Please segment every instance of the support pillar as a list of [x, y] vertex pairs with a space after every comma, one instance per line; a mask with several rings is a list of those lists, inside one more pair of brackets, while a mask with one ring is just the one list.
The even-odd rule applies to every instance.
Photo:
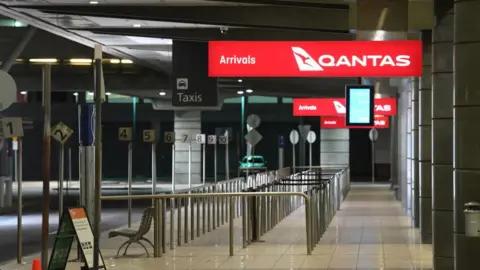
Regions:
[[[192, 185], [198, 184], [202, 184], [201, 173], [201, 144], [196, 143], [195, 138], [196, 134], [201, 134], [201, 111], [196, 111], [182, 112], [176, 111], [174, 114], [174, 130], [176, 138], [175, 145], [175, 174], [176, 184], [188, 184], [189, 174], [189, 145], [191, 148], [191, 181]], [[188, 135], [188, 139], [184, 142], [184, 135]]]
[[453, 177], [452, 173], [453, 167], [453, 100], [452, 102], [453, 91], [453, 9], [439, 20], [433, 30], [432, 53], [432, 148], [432, 215], [433, 261], [434, 269], [453, 269]]
[[412, 194], [412, 223], [415, 228], [419, 228], [420, 224], [419, 189], [419, 168], [418, 164], [419, 156], [419, 135], [418, 126], [419, 108], [418, 104], [419, 88], [419, 78], [412, 78], [411, 111], [411, 147], [412, 151], [411, 156], [411, 172]]
[[432, 99], [431, 85], [432, 77], [431, 48], [432, 38], [430, 30], [424, 30], [421, 34], [423, 45], [423, 66], [422, 75], [420, 80], [419, 99], [419, 171], [420, 191], [419, 195], [420, 207], [420, 229], [421, 239], [423, 243], [431, 243], [432, 239], [432, 197], [431, 174], [431, 119]]
[[480, 97], [480, 83], [478, 69], [480, 61], [480, 18], [480, 0], [468, 1], [455, 0], [454, 5], [454, 61], [453, 68], [454, 72], [453, 119], [453, 163], [454, 193], [453, 197], [454, 207], [454, 265], [456, 270], [478, 269], [480, 264], [480, 238], [465, 237], [465, 222], [463, 210], [465, 203], [473, 201], [480, 202]]
[[413, 210], [413, 195], [412, 191], [413, 191], [411, 168], [412, 168], [412, 138], [411, 134], [412, 128], [412, 85], [409, 79], [406, 88], [406, 101], [405, 101], [407, 109], [406, 116], [406, 128], [405, 132], [406, 136], [406, 164], [405, 162], [406, 170], [406, 180], [407, 186], [406, 184], [407, 194], [407, 213], [413, 218], [414, 213]]

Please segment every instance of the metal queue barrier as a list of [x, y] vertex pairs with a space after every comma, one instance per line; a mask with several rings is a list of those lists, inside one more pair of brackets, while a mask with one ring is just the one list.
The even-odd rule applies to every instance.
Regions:
[[[318, 166], [292, 174], [292, 168], [284, 168], [279, 170], [263, 172], [240, 178], [204, 185], [190, 189], [178, 190], [173, 194], [140, 195], [126, 196], [103, 196], [102, 200], [131, 200], [152, 199], [155, 210], [154, 231], [154, 256], [159, 257], [166, 252], [166, 231], [169, 229], [170, 249], [174, 249], [175, 245], [180, 246], [229, 222], [230, 255], [233, 256], [233, 220], [242, 215], [242, 229], [243, 247], [257, 240], [303, 204], [305, 208], [306, 234], [307, 238], [307, 255], [311, 252], [320, 239], [349, 190], [349, 168], [336, 168], [322, 169]], [[166, 227], [167, 204], [170, 204], [170, 228]], [[178, 215], [175, 222], [175, 211]]]
[[[222, 198], [227, 198], [229, 210], [228, 220], [229, 226], [229, 252], [230, 256], [234, 256], [234, 222], [235, 202], [234, 198], [263, 197], [291, 197], [295, 196], [304, 198], [306, 227], [305, 227], [307, 242], [306, 248], [308, 255], [311, 255], [311, 241], [307, 241], [311, 238], [311, 232], [310, 199], [305, 193], [293, 192], [244, 192], [242, 193], [202, 193], [190, 194], [186, 193], [182, 194], [167, 194], [145, 195], [121, 196], [109, 196], [101, 197], [101, 200], [125, 200], [129, 199], [134, 200], [153, 200], [155, 213], [154, 222], [154, 257], [161, 257], [162, 253], [166, 253], [166, 230], [165, 221], [167, 200], [175, 200], [180, 204], [177, 204], [177, 215], [179, 216], [177, 226], [178, 230], [177, 241], [177, 245], [181, 245], [182, 239], [181, 234], [182, 228], [181, 223], [181, 210], [182, 212], [181, 202], [192, 199], [204, 201], [213, 198], [221, 199]], [[170, 219], [170, 240], [171, 246], [175, 241], [173, 233], [174, 219]], [[186, 220], [185, 225], [185, 242], [188, 242], [187, 237], [188, 226]], [[190, 209], [194, 208], [199, 209], [201, 204], [195, 203]], [[185, 213], [189, 209], [185, 207]], [[205, 211], [205, 205], [202, 210]]]

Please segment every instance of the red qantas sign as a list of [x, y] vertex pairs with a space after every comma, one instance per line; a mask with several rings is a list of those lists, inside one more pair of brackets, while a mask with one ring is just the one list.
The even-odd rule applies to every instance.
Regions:
[[[373, 128], [373, 127], [362, 127], [358, 126], [352, 127], [348, 127], [346, 126], [346, 122], [344, 117], [337, 117], [327, 116], [325, 117], [321, 117], [320, 121], [320, 127], [323, 128], [339, 129], [344, 128]], [[384, 128], [388, 128], [389, 126], [389, 118], [386, 116], [377, 116], [379, 117], [375, 117], [374, 123], [374, 128], [381, 129]]]
[[282, 41], [278, 42], [256, 41], [209, 41], [209, 77], [216, 77], [395, 77], [422, 76], [422, 41], [323, 41], [319, 42], [303, 41]]
[[[303, 98], [298, 99], [293, 99], [293, 116], [344, 116], [346, 112], [346, 106], [345, 98]], [[396, 98], [379, 98], [374, 101], [376, 115], [382, 115], [391, 116], [396, 115]]]

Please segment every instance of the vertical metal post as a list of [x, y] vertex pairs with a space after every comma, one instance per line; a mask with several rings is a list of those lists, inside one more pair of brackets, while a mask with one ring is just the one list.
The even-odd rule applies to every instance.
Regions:
[[373, 140], [371, 140], [372, 150], [372, 183], [375, 183], [375, 141]]
[[230, 208], [229, 213], [229, 252], [230, 256], [234, 256], [234, 210], [235, 202], [233, 197], [230, 197], [229, 200], [229, 204]]
[[154, 141], [151, 146], [151, 163], [152, 185], [151, 190], [152, 188], [152, 194], [156, 194], [157, 178], [157, 174], [156, 155], [156, 144]]
[[153, 245], [154, 251], [154, 257], [161, 257], [161, 253], [162, 253], [160, 249], [161, 241], [161, 230], [160, 232], [161, 216], [160, 212], [161, 210], [161, 204], [160, 199], [153, 199], [154, 203], [154, 247]]
[[58, 185], [59, 205], [58, 209], [59, 213], [59, 225], [61, 220], [61, 218], [63, 213], [64, 205], [63, 207], [64, 195], [64, 189], [63, 185], [64, 181], [64, 144], [60, 142], [59, 162], [59, 176]]
[[103, 76], [102, 67], [102, 61], [101, 57], [96, 57], [95, 62], [95, 133], [95, 182], [94, 211], [95, 215], [94, 222], [95, 223], [94, 230], [94, 260], [93, 265], [94, 270], [100, 269], [100, 242], [99, 244], [101, 230], [100, 227], [101, 213], [100, 196], [101, 198], [102, 164], [102, 97], [102, 80]]
[[175, 243], [174, 234], [174, 225], [175, 221], [174, 218], [175, 204], [175, 200], [176, 199], [172, 198], [170, 200], [170, 249], [173, 250], [174, 248], [174, 241]]
[[205, 185], [206, 179], [206, 157], [205, 159], [206, 153], [206, 143], [203, 143], [202, 146], [202, 173], [203, 185]]
[[214, 149], [214, 182], [217, 183], [217, 145], [216, 143], [213, 145]]
[[23, 255], [22, 244], [23, 240], [22, 229], [23, 223], [22, 219], [23, 211], [22, 212], [23, 206], [23, 202], [22, 181], [23, 183], [22, 174], [22, 139], [20, 136], [18, 139], [18, 150], [15, 151], [15, 171], [17, 186], [17, 263], [20, 264], [22, 263]]
[[[172, 181], [171, 192], [174, 193], [175, 193], [175, 184], [176, 186], [175, 179], [176, 174], [175, 165], [176, 160], [175, 148], [175, 144], [172, 144]], [[172, 207], [171, 208], [172, 210]]]
[[226, 175], [225, 180], [229, 180], [230, 175], [229, 168], [229, 139], [227, 135], [226, 139], [227, 141], [225, 145], [225, 169]]
[[311, 171], [312, 165], [312, 143], [309, 143], [309, 168]]
[[127, 212], [128, 225], [129, 229], [131, 227], [132, 211], [132, 200], [130, 197], [132, 194], [132, 180], [133, 182], [132, 175], [132, 158], [133, 160], [132, 142], [129, 142], [128, 147], [128, 195], [129, 196], [128, 201], [128, 210], [127, 208], [128, 214]]
[[66, 187], [67, 189], [67, 197], [69, 193], [69, 183], [71, 183], [72, 179], [72, 157], [71, 148], [68, 148], [68, 179]]
[[41, 257], [42, 269], [47, 269], [48, 265], [49, 235], [49, 222], [50, 200], [50, 182], [51, 142], [51, 66], [46, 64], [43, 68], [43, 95], [44, 117], [43, 149], [43, 168], [42, 172], [43, 188], [42, 195], [43, 199], [42, 208], [42, 242]]
[[188, 147], [188, 188], [191, 189], [192, 185], [191, 180], [192, 180], [191, 176], [192, 172], [191, 168], [192, 162], [191, 157], [192, 159], [191, 151], [192, 153], [191, 142]]
[[292, 168], [293, 170], [293, 174], [295, 174], [296, 158], [296, 151], [295, 151], [296, 149], [295, 144], [292, 144], [292, 158], [293, 168]]

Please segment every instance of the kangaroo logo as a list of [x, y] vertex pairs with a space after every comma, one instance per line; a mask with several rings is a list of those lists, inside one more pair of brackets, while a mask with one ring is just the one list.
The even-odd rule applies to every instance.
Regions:
[[321, 71], [325, 70], [302, 48], [298, 47], [292, 47], [292, 50], [299, 69], [301, 71]]
[[337, 113], [340, 114], [344, 114], [346, 113], [346, 109], [345, 106], [338, 101], [334, 100], [336, 101], [333, 101], [333, 103], [335, 107]]

